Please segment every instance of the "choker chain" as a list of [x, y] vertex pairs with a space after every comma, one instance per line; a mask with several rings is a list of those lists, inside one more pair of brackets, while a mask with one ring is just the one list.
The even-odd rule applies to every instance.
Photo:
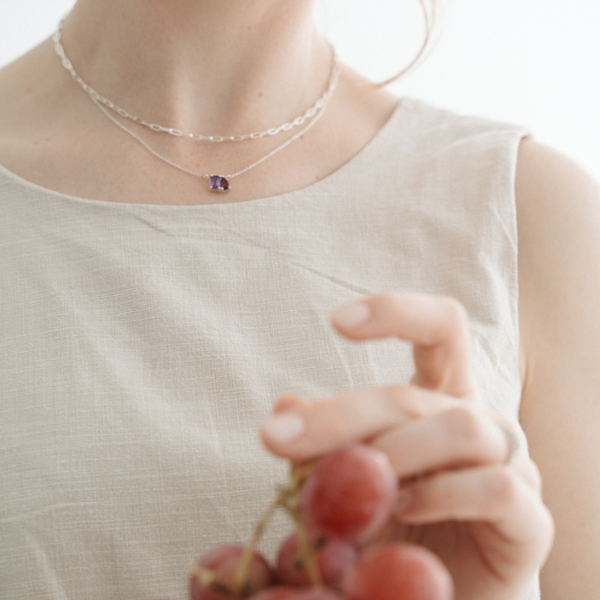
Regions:
[[[174, 128], [169, 128], [147, 123], [138, 117], [134, 117], [111, 101], [105, 98], [84, 82], [75, 70], [61, 43], [62, 27], [66, 17], [61, 21], [53, 38], [55, 51], [64, 67], [102, 113], [118, 127], [133, 138], [155, 157], [175, 168], [192, 176], [209, 180], [209, 191], [214, 192], [228, 192], [231, 187], [229, 181], [251, 170], [286, 148], [310, 130], [321, 119], [338, 84], [340, 67], [336, 52], [332, 49], [332, 62], [328, 87], [322, 96], [302, 116], [280, 126], [252, 134], [232, 136], [202, 136], [194, 134], [186, 134]], [[178, 137], [187, 137], [208, 142], [242, 141], [248, 139], [259, 139], [293, 129], [309, 120], [309, 122], [286, 141], [246, 167], [227, 175], [218, 175], [196, 172], [174, 162], [156, 151], [143, 139], [116, 118], [113, 112], [151, 129], [152, 131], [165, 132]]]
[[317, 115], [325, 106], [328, 99], [334, 91], [335, 85], [332, 72], [328, 87], [319, 99], [301, 115], [290, 121], [276, 127], [272, 127], [265, 130], [247, 134], [227, 135], [207, 135], [183, 132], [179, 129], [148, 122], [140, 117], [133, 115], [126, 110], [100, 94], [82, 79], [80, 75], [76, 72], [61, 43], [62, 30], [66, 17], [64, 17], [59, 24], [58, 28], [53, 37], [54, 47], [56, 53], [60, 58], [63, 66], [77, 83], [88, 95], [94, 101], [103, 105], [115, 113], [155, 132], [166, 133], [178, 137], [183, 137], [205, 142], [235, 142], [261, 139], [267, 136], [274, 136], [280, 133], [289, 131], [296, 127], [300, 126]]

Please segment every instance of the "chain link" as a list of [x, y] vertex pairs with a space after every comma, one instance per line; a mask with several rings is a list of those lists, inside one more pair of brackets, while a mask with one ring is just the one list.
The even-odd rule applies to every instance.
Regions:
[[267, 136], [275, 136], [282, 132], [286, 132], [305, 123], [307, 119], [312, 119], [318, 112], [324, 108], [325, 104], [333, 92], [334, 86], [333, 75], [330, 79], [328, 88], [320, 98], [300, 116], [277, 127], [273, 127], [263, 131], [246, 134], [226, 136], [218, 135], [205, 135], [183, 132], [179, 129], [148, 122], [140, 117], [131, 114], [100, 94], [84, 81], [76, 71], [67, 56], [61, 43], [62, 30], [66, 17], [63, 17], [53, 38], [56, 53], [60, 58], [63, 66], [80, 86], [96, 103], [100, 103], [121, 116], [130, 120], [155, 132], [166, 133], [178, 137], [184, 137], [200, 141], [215, 142], [235, 142], [261, 139]]
[[[210, 179], [213, 175], [204, 173], [194, 172], [172, 161], [155, 150], [144, 140], [118, 120], [110, 111], [114, 112], [154, 131], [165, 132], [178, 137], [185, 136], [193, 138], [194, 134], [186, 134], [175, 128], [166, 128], [156, 124], [150, 124], [138, 117], [132, 116], [126, 111], [102, 96], [81, 79], [66, 55], [60, 41], [64, 18], [54, 36], [54, 44], [55, 50], [64, 68], [70, 73], [72, 77], [88, 95], [92, 102], [118, 127], [137, 141], [148, 151], [160, 160], [181, 171], [198, 178]], [[194, 139], [204, 139], [215, 142], [230, 141], [240, 141], [244, 139], [260, 139], [268, 135], [273, 136], [283, 131], [288, 131], [305, 123], [307, 119], [311, 119], [309, 123], [287, 140], [259, 159], [242, 169], [223, 177], [228, 180], [239, 176], [258, 166], [285, 148], [308, 132], [322, 117], [337, 86], [340, 72], [340, 66], [336, 53], [332, 50], [332, 62], [329, 85], [325, 92], [305, 114], [277, 128], [272, 128], [262, 132], [255, 132], [246, 136], [198, 136]]]

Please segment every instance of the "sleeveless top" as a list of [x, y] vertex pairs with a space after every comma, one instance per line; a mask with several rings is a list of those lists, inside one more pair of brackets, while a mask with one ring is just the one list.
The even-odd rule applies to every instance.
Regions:
[[[455, 114], [414, 99], [404, 99], [381, 131], [360, 153], [326, 179], [296, 192], [240, 203], [192, 206], [125, 204], [75, 198], [37, 186], [0, 167], [0, 482], [0, 598], [26, 600], [133, 600], [187, 597], [187, 565], [216, 544], [249, 541], [253, 527], [286, 477], [286, 464], [263, 450], [257, 432], [279, 394], [290, 391], [315, 399], [363, 387], [408, 382], [413, 370], [410, 346], [398, 339], [354, 344], [333, 333], [329, 320], [332, 309], [365, 295], [388, 290], [407, 290], [454, 296], [470, 314], [474, 372], [489, 407], [517, 418], [520, 399], [516, 223], [514, 190], [517, 150], [525, 131], [519, 127]], [[260, 547], [269, 557], [292, 528], [284, 516], [276, 517]], [[523, 600], [540, 598], [536, 579]]]

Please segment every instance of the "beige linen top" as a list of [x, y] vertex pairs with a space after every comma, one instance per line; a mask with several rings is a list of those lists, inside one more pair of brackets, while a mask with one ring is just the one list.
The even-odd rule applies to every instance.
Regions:
[[[39, 187], [0, 167], [0, 598], [10, 600], [140, 600], [150, 598], [186, 599], [186, 565], [212, 546], [229, 541], [244, 542], [285, 476], [287, 466], [263, 450], [256, 432], [279, 394], [290, 390], [316, 399], [342, 391], [409, 380], [413, 368], [409, 346], [396, 340], [355, 344], [336, 336], [328, 323], [332, 309], [350, 300], [383, 290], [409, 290], [454, 296], [464, 304], [471, 318], [474, 370], [489, 407], [517, 417], [520, 397], [518, 362], [517, 259], [514, 184], [517, 148], [524, 131], [518, 127], [453, 114], [413, 99], [404, 99], [383, 129], [367, 147], [328, 178], [299, 191], [241, 203], [189, 206], [124, 204], [76, 198]], [[282, 515], [268, 531], [263, 550], [271, 556], [290, 526]], [[526, 600], [540, 597], [535, 581]]]

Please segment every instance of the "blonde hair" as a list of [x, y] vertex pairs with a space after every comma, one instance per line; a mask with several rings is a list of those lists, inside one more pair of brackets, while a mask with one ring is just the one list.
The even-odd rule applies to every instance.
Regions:
[[439, 17], [440, 9], [440, 0], [419, 0], [423, 11], [425, 26], [425, 34], [423, 42], [419, 50], [410, 63], [395, 75], [381, 82], [374, 84], [379, 88], [383, 87], [397, 80], [406, 74], [425, 58], [427, 52], [430, 48], [433, 31]]

